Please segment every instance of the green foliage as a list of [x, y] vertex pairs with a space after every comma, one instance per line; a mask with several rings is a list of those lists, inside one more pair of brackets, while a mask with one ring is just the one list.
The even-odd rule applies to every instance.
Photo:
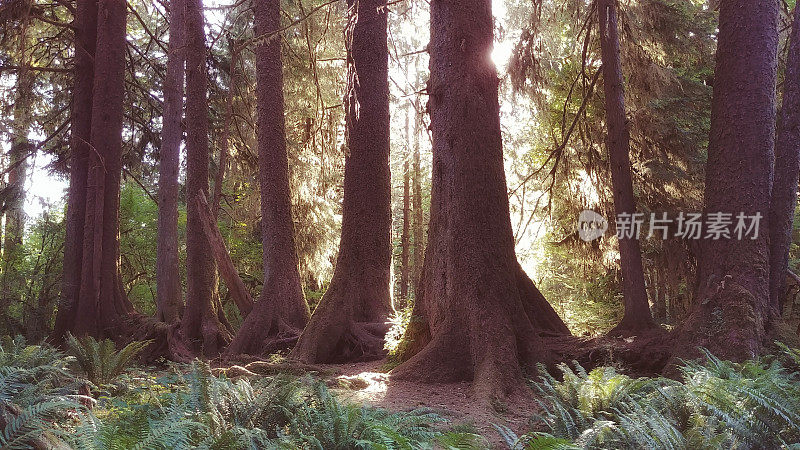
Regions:
[[[661, 448], [665, 449], [776, 448], [800, 442], [800, 374], [791, 371], [782, 365], [779, 358], [768, 358], [737, 363], [722, 361], [705, 351], [705, 362], [685, 362], [681, 369], [683, 382], [662, 378], [632, 378], [607, 367], [597, 368], [588, 373], [576, 362], [573, 369], [565, 364], [559, 365], [563, 378], [559, 381], [542, 369], [540, 380], [533, 387], [541, 397], [542, 414], [536, 418], [536, 423], [546, 426], [550, 434], [533, 433], [520, 438], [504, 428], [497, 429], [511, 448], [575, 448], [609, 448], [622, 449]], [[798, 352], [785, 347], [783, 357], [797, 359]]]
[[109, 339], [98, 341], [90, 336], [76, 337], [70, 334], [67, 340], [70, 355], [75, 357], [78, 365], [89, 381], [97, 385], [108, 383], [124, 372], [138, 354], [149, 345], [151, 341], [133, 341], [117, 352], [114, 342]]

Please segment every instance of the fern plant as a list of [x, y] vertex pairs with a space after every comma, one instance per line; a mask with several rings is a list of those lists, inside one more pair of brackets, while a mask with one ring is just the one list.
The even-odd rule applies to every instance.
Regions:
[[588, 373], [576, 363], [572, 367], [560, 365], [564, 380], [559, 381], [540, 368], [542, 375], [533, 388], [541, 395], [542, 414], [534, 419], [549, 429], [551, 434], [531, 434], [519, 437], [504, 428], [497, 428], [510, 448], [562, 448], [568, 442], [580, 448], [638, 449], [643, 448], [676, 449], [758, 448], [785, 448], [800, 442], [800, 375], [781, 365], [781, 359], [796, 361], [797, 351], [785, 348], [783, 358], [772, 358], [735, 363], [721, 360], [704, 350], [705, 362], [683, 362], [683, 382], [662, 378], [631, 378], [610, 368], [597, 368]]
[[151, 341], [133, 341], [117, 352], [114, 342], [108, 339], [99, 341], [90, 336], [84, 336], [79, 338], [69, 334], [67, 338], [68, 351], [76, 360], [78, 365], [89, 381], [96, 385], [101, 385], [112, 381], [124, 371], [138, 354], [149, 345]]

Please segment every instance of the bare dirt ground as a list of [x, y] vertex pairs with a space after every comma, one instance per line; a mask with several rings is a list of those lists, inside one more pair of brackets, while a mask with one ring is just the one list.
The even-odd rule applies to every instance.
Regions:
[[468, 383], [428, 385], [404, 381], [392, 380], [389, 374], [382, 372], [385, 361], [373, 361], [375, 362], [328, 366], [335, 374], [325, 378], [341, 399], [352, 403], [383, 408], [395, 411], [406, 411], [422, 408], [429, 408], [449, 420], [451, 425], [466, 424], [472, 425], [477, 431], [488, 440], [491, 448], [505, 448], [500, 436], [491, 424], [507, 426], [520, 436], [530, 430], [530, 418], [538, 412], [539, 408], [534, 392], [524, 388], [501, 403], [489, 405], [474, 398]]

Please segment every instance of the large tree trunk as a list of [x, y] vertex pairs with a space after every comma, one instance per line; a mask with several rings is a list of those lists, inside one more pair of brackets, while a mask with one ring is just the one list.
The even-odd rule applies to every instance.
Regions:
[[793, 222], [797, 201], [798, 178], [800, 174], [800, 8], [795, 8], [784, 82], [783, 102], [775, 151], [775, 175], [771, 201], [769, 222], [770, 226], [770, 304], [774, 316], [778, 317], [781, 312], [781, 299], [785, 294], [788, 269], [789, 250], [792, 239]]
[[477, 393], [487, 399], [504, 396], [523, 382], [523, 369], [533, 369], [536, 363], [546, 361], [548, 356], [542, 348], [541, 328], [537, 326], [537, 315], [551, 308], [543, 299], [534, 295], [535, 288], [522, 271], [515, 256], [504, 167], [499, 115], [497, 72], [489, 57], [493, 40], [493, 22], [490, 0], [458, 0], [449, 2], [437, 1], [431, 3], [430, 81], [428, 85], [434, 160], [432, 198], [428, 248], [426, 254], [420, 292], [406, 339], [414, 339], [405, 356], [414, 355], [393, 371], [393, 378], [431, 383], [471, 381]]
[[[633, 192], [630, 159], [630, 135], [625, 110], [623, 80], [617, 22], [616, 0], [600, 0], [597, 5], [602, 56], [606, 120], [608, 129], [606, 144], [610, 159], [615, 211], [616, 215], [636, 213], [636, 204]], [[624, 315], [622, 320], [610, 334], [629, 334], [655, 327], [649, 307], [645, 284], [640, 245], [637, 236], [622, 236], [618, 234], [624, 303]]]
[[[256, 48], [259, 167], [261, 194], [262, 234], [264, 277], [263, 289], [252, 313], [248, 315], [230, 346], [228, 353], [261, 353], [292, 345], [308, 321], [310, 313], [302, 291], [291, 210], [288, 158], [286, 145], [283, 88], [283, 69], [281, 55], [281, 40], [276, 36]], [[263, 34], [276, 32], [280, 27], [280, 0], [268, 0], [256, 3], [255, 8], [256, 33]]]
[[389, 160], [389, 136], [390, 132], [387, 31], [387, 10], [382, 0], [348, 0], [349, 22], [346, 35], [348, 71], [348, 82], [346, 98], [347, 153], [345, 168], [342, 234], [338, 258], [331, 284], [290, 356], [308, 363], [338, 362], [375, 359], [384, 356], [383, 339], [387, 330], [386, 321], [391, 311], [390, 284], [391, 258], [391, 186]]
[[414, 299], [418, 298], [421, 275], [422, 275], [425, 243], [424, 224], [424, 217], [422, 195], [422, 176], [420, 148], [420, 135], [422, 131], [422, 114], [418, 110], [418, 105], [414, 105], [414, 113], [413, 162], [412, 203], [413, 225], [413, 265], [412, 284], [414, 292]]
[[187, 129], [187, 184], [186, 188], [187, 204], [187, 281], [186, 304], [181, 323], [183, 336], [193, 350], [207, 356], [214, 356], [220, 353], [232, 338], [219, 318], [218, 304], [214, 300], [215, 268], [209, 242], [203, 230], [197, 198], [202, 195], [208, 198], [209, 190], [209, 159], [206, 57], [204, 22], [202, 0], [186, 0], [186, 39], [187, 49], [186, 60], [187, 82], [186, 117]]
[[411, 134], [410, 119], [412, 105], [409, 104], [406, 109], [405, 140], [403, 155], [403, 206], [401, 244], [401, 268], [400, 291], [400, 303], [398, 306], [403, 307], [407, 304], [410, 269], [409, 263], [410, 249], [410, 222], [411, 218], [410, 179], [410, 168], [409, 159], [411, 151], [409, 151]]
[[98, 2], [97, 52], [95, 58], [95, 68], [87, 193], [86, 215], [84, 230], [81, 286], [77, 312], [71, 331], [77, 335], [87, 334], [100, 337], [115, 336], [122, 331], [117, 327], [120, 320], [134, 312], [122, 289], [119, 273], [119, 199], [121, 172], [125, 55], [126, 17], [126, 3], [122, 0], [108, 0]]
[[178, 214], [180, 145], [183, 137], [182, 122], [183, 115], [185, 44], [185, 0], [170, 0], [170, 31], [166, 78], [164, 84], [164, 99], [162, 141], [160, 152], [158, 196], [159, 204], [157, 250], [157, 319], [169, 323], [179, 322], [183, 309], [179, 263], [178, 240]]
[[88, 158], [89, 154], [92, 117], [91, 111], [93, 102], [94, 59], [96, 44], [97, 22], [97, 3], [93, 0], [77, 0], [74, 24], [75, 34], [74, 81], [72, 96], [71, 129], [71, 151], [69, 184], [67, 203], [62, 289], [51, 341], [61, 345], [67, 332], [74, 322], [80, 289], [84, 225], [86, 213]]
[[703, 240], [699, 262], [699, 286], [692, 312], [676, 331], [678, 341], [676, 356], [692, 356], [697, 354], [695, 346], [702, 346], [723, 359], [742, 360], [757, 355], [763, 344], [770, 317], [768, 232], [763, 223], [769, 214], [774, 157], [775, 93], [778, 33], [777, 28], [778, 0], [726, 0], [720, 4], [718, 43], [706, 177], [705, 213], [730, 213], [735, 226], [739, 214], [762, 217], [758, 237], [751, 240], [752, 234], [739, 239], [732, 230], [731, 239]]

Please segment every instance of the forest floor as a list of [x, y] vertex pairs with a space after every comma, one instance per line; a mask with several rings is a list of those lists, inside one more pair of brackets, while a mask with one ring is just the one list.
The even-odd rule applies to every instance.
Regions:
[[501, 448], [503, 444], [501, 437], [493, 425], [504, 426], [521, 435], [531, 431], [531, 418], [540, 411], [534, 390], [523, 387], [501, 402], [494, 402], [490, 405], [474, 396], [469, 383], [425, 384], [391, 379], [386, 360], [346, 364], [329, 364], [308, 366], [273, 361], [242, 362], [238, 365], [231, 365], [232, 361], [216, 363], [216, 374], [223, 373], [232, 378], [243, 375], [249, 377], [284, 372], [296, 375], [310, 374], [322, 381], [344, 402], [361, 406], [376, 407], [394, 411], [410, 411], [422, 408], [429, 409], [449, 421], [448, 427], [463, 426], [487, 439], [492, 448]]
[[383, 408], [394, 411], [408, 411], [420, 408], [428, 408], [449, 420], [451, 425], [467, 424], [473, 426], [476, 431], [487, 439], [493, 448], [501, 446], [502, 440], [492, 424], [506, 426], [519, 435], [531, 431], [530, 420], [540, 409], [534, 391], [523, 388], [502, 402], [491, 405], [474, 397], [469, 383], [425, 384], [406, 381], [393, 380], [383, 369], [387, 361], [375, 361], [373, 362], [330, 366], [338, 371], [336, 375], [328, 379], [328, 383], [337, 393], [340, 399], [356, 404]]

